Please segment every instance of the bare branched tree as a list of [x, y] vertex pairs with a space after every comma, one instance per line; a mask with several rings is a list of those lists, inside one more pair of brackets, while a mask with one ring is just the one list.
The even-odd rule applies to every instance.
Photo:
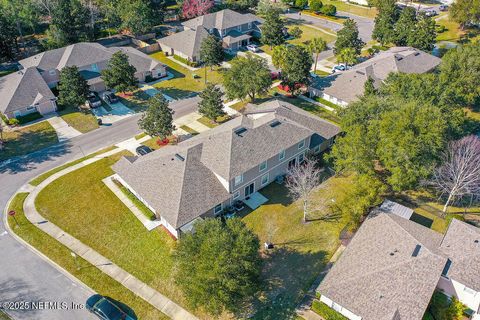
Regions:
[[312, 159], [306, 159], [303, 164], [293, 166], [288, 170], [286, 184], [290, 194], [295, 200], [300, 199], [303, 201], [304, 222], [306, 223], [310, 208], [310, 199], [312, 192], [320, 183], [321, 169], [317, 167], [317, 162]]
[[448, 206], [453, 202], [469, 195], [472, 199], [480, 196], [480, 138], [476, 136], [472, 135], [450, 143], [443, 155], [443, 163], [435, 170], [432, 179], [426, 183], [437, 190], [442, 198], [447, 198], [442, 212], [446, 213]]

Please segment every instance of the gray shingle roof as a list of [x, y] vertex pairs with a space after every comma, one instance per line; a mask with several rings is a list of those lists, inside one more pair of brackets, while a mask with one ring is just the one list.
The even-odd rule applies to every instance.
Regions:
[[364, 222], [340, 258], [334, 265], [322, 282], [317, 290], [324, 295], [365, 320], [392, 320], [395, 316], [399, 319], [421, 319], [427, 307], [447, 260], [448, 259], [437, 251], [443, 236], [416, 223], [391, 214], [380, 213]]
[[55, 99], [55, 96], [49, 88], [36, 68], [31, 67], [8, 75], [0, 78], [0, 112], [5, 113], [13, 112], [35, 104]]
[[234, 27], [251, 22], [261, 23], [261, 19], [252, 14], [242, 14], [229, 9], [225, 9], [220, 11], [204, 15], [187, 21], [182, 24], [191, 29], [195, 29], [198, 27], [202, 26], [207, 29], [215, 29], [220, 30]]
[[180, 32], [157, 40], [161, 46], [164, 45], [174, 49], [176, 51], [178, 51], [190, 57], [198, 57], [200, 52], [201, 43], [209, 34], [204, 28], [200, 27], [195, 30], [188, 29]]
[[47, 51], [19, 61], [24, 68], [35, 67], [42, 71], [55, 69], [60, 70], [66, 66], [76, 66], [80, 67], [90, 65], [104, 61], [109, 60], [114, 52], [121, 50], [127, 54], [129, 58], [129, 62], [139, 71], [149, 71], [161, 64], [136, 49], [128, 47], [113, 47], [107, 48], [97, 43], [91, 43], [83, 42], [56, 49]]
[[451, 278], [476, 291], [480, 291], [480, 229], [476, 227], [456, 219], [452, 219], [441, 245], [440, 250], [449, 257], [452, 263], [447, 275]]
[[378, 88], [391, 72], [412, 73], [425, 73], [431, 71], [440, 64], [441, 59], [417, 49], [409, 47], [394, 47], [380, 53], [374, 57], [359, 64], [347, 71], [322, 78], [317, 78], [311, 86], [329, 95], [337, 98], [349, 103], [355, 100], [364, 93], [364, 85], [370, 76], [374, 81], [374, 86]]
[[[113, 169], [161, 215], [173, 226], [178, 228], [231, 197], [220, 181], [218, 176], [228, 181], [252, 168], [283, 150], [314, 134], [327, 134], [329, 139], [335, 132], [339, 133], [339, 128], [312, 115], [306, 115], [303, 110], [289, 104], [272, 102], [264, 106], [264, 110], [269, 110], [268, 114], [255, 119], [245, 115], [233, 119], [219, 126], [173, 146], [167, 146], [131, 162], [124, 159], [114, 165]], [[272, 127], [270, 123], [275, 120], [280, 121], [280, 125]], [[240, 135], [235, 132], [240, 128], [247, 129]], [[186, 161], [179, 160], [174, 154], [180, 154]]]

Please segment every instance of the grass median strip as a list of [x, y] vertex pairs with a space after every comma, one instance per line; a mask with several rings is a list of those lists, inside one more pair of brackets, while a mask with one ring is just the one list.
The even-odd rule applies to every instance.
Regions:
[[28, 221], [23, 212], [23, 203], [28, 195], [28, 193], [19, 193], [13, 199], [8, 210], [16, 210], [16, 217], [19, 227], [11, 216], [8, 217], [8, 223], [11, 228], [18, 236], [41, 252], [63, 268], [95, 291], [103, 295], [108, 296], [127, 305], [134, 310], [138, 319], [169, 319], [166, 316], [142, 299], [138, 297], [119, 283], [109, 277], [94, 266], [77, 256], [79, 269], [71, 256], [69, 249], [53, 238], [43, 232]]
[[156, 218], [155, 214], [143, 203], [132, 193], [129, 190], [116, 180], [114, 180], [115, 185], [124, 193], [127, 197], [148, 219], [153, 220]]

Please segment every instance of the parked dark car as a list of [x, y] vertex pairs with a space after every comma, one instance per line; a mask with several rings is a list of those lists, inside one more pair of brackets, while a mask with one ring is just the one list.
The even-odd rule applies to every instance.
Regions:
[[439, 10], [443, 12], [444, 11], [448, 11], [449, 6], [447, 5], [440, 5], [439, 8]]
[[90, 108], [96, 108], [101, 106], [102, 104], [102, 103], [98, 96], [94, 93], [90, 93], [87, 97], [87, 101], [86, 102]]
[[123, 310], [120, 307], [113, 299], [96, 294], [89, 298], [86, 302], [86, 308], [92, 313], [96, 315], [99, 319], [106, 320], [136, 320], [131, 317]]
[[143, 145], [136, 148], [136, 153], [141, 156], [145, 155], [153, 151], [152, 150], [152, 149], [147, 146]]
[[110, 104], [116, 103], [118, 102], [118, 98], [114, 93], [107, 91], [103, 93], [103, 100]]

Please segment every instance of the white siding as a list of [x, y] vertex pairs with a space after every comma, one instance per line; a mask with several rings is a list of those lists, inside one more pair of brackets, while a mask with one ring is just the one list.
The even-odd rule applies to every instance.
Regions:
[[320, 301], [326, 304], [326, 305], [340, 313], [346, 317], [351, 320], [359, 320], [363, 319], [360, 316], [356, 315], [350, 311], [340, 305], [335, 303], [334, 301], [323, 295], [321, 295]]

